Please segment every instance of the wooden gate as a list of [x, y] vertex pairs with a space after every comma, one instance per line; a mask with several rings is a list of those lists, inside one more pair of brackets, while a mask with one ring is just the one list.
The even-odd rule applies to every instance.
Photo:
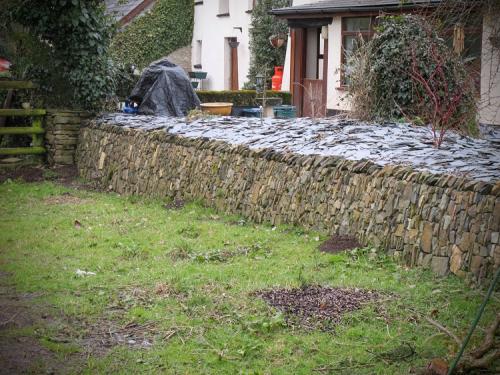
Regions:
[[[0, 148], [0, 155], [42, 154], [46, 153], [46, 149], [43, 147], [45, 130], [43, 127], [43, 117], [47, 114], [45, 109], [9, 109], [0, 109], [0, 117], [28, 117], [32, 118], [31, 122], [31, 126], [0, 127], [0, 136], [5, 135], [31, 135], [32, 142], [30, 147]], [[38, 86], [28, 81], [10, 81], [0, 81], [0, 90], [34, 89]]]

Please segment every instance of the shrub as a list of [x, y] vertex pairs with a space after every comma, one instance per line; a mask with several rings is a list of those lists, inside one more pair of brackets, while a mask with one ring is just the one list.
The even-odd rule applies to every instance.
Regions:
[[[255, 90], [224, 91], [205, 91], [201, 90], [196, 92], [201, 102], [228, 102], [233, 103], [234, 106], [255, 106], [261, 104], [255, 100], [257, 96]], [[269, 97], [278, 97], [282, 98], [284, 104], [291, 104], [291, 95], [289, 92], [271, 91], [267, 91], [266, 94]]]
[[474, 126], [477, 112], [474, 85], [460, 58], [453, 53], [424, 18], [412, 15], [381, 17], [377, 33], [371, 41], [361, 44], [348, 63], [353, 68], [349, 73], [350, 97], [352, 108], [358, 118], [370, 120], [393, 120], [403, 117], [415, 123], [423, 123], [432, 125], [435, 145], [439, 147], [447, 130], [451, 128], [460, 129], [469, 133]]
[[41, 58], [32, 60], [32, 65], [25, 68], [22, 79], [41, 78], [47, 99], [54, 93], [63, 97], [70, 106], [91, 109], [98, 109], [106, 97], [114, 91], [113, 66], [108, 56], [108, 48], [113, 30], [110, 20], [105, 14], [103, 0], [46, 0], [42, 7], [37, 0], [26, 0], [21, 2], [9, 1], [4, 9], [2, 21], [6, 21], [5, 29], [11, 29], [12, 23], [16, 22], [24, 27], [27, 33], [32, 36], [33, 45], [37, 47], [23, 50], [17, 42], [13, 64], [21, 62], [22, 53], [26, 53], [23, 57], [34, 55], [33, 50], [40, 51]]

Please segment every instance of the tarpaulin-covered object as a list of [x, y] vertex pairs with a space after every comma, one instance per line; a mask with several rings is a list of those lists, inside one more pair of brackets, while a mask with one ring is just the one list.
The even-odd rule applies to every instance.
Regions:
[[189, 110], [193, 109], [199, 106], [200, 102], [196, 94], [193, 89], [189, 78], [182, 68], [172, 63], [166, 59], [160, 59], [150, 64], [143, 72], [138, 82], [132, 91], [130, 99], [139, 104], [138, 113], [149, 115], [174, 116], [185, 116]]

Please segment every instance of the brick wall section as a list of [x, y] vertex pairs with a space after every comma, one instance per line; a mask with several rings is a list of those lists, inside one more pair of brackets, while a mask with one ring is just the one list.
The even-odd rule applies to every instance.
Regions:
[[499, 226], [500, 222], [500, 181], [492, 184], [449, 175], [436, 175], [401, 166], [379, 166], [367, 161], [351, 161], [336, 157], [310, 156], [278, 153], [269, 149], [256, 150], [207, 139], [190, 139], [171, 135], [163, 131], [147, 132], [108, 125], [89, 125], [81, 130], [77, 161], [80, 174], [122, 194], [140, 194], [158, 197], [181, 197], [185, 199], [202, 199], [220, 210], [241, 214], [258, 222], [268, 221], [274, 224], [288, 223], [335, 233], [356, 235], [362, 243], [384, 247], [403, 259], [409, 265], [424, 265], [443, 275], [452, 272], [460, 276], [482, 280], [500, 266]]
[[82, 123], [88, 119], [90, 115], [86, 112], [66, 110], [48, 110], [45, 121], [45, 130], [46, 128], [45, 140], [47, 151], [47, 158], [50, 165], [70, 165], [75, 164], [75, 154], [77, 146], [80, 127]]

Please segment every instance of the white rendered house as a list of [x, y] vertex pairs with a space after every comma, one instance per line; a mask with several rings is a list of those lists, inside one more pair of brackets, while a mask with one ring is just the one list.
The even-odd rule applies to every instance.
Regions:
[[[297, 108], [298, 116], [322, 116], [350, 109], [346, 96], [348, 87], [342, 75], [342, 67], [346, 54], [353, 47], [353, 42], [361, 33], [366, 40], [373, 35], [373, 19], [382, 12], [410, 12], [420, 7], [432, 7], [439, 4], [441, 0], [409, 0], [405, 2], [397, 0], [294, 0], [291, 7], [272, 10], [275, 16], [287, 20], [290, 28], [282, 86], [282, 91], [292, 91], [293, 103]], [[465, 29], [465, 39], [474, 33], [476, 46], [472, 51], [480, 74], [480, 122], [488, 124], [500, 125], [500, 55], [492, 47], [489, 36], [492, 25], [499, 20], [500, 15], [485, 15], [481, 28], [472, 30]]]
[[192, 44], [192, 61], [193, 71], [202, 71], [207, 73], [206, 79], [202, 81], [202, 89], [207, 90], [236, 90], [241, 89], [246, 81], [250, 63], [249, 38], [249, 30], [251, 19], [251, 13], [255, 0], [205, 0], [194, 2], [194, 26]]

